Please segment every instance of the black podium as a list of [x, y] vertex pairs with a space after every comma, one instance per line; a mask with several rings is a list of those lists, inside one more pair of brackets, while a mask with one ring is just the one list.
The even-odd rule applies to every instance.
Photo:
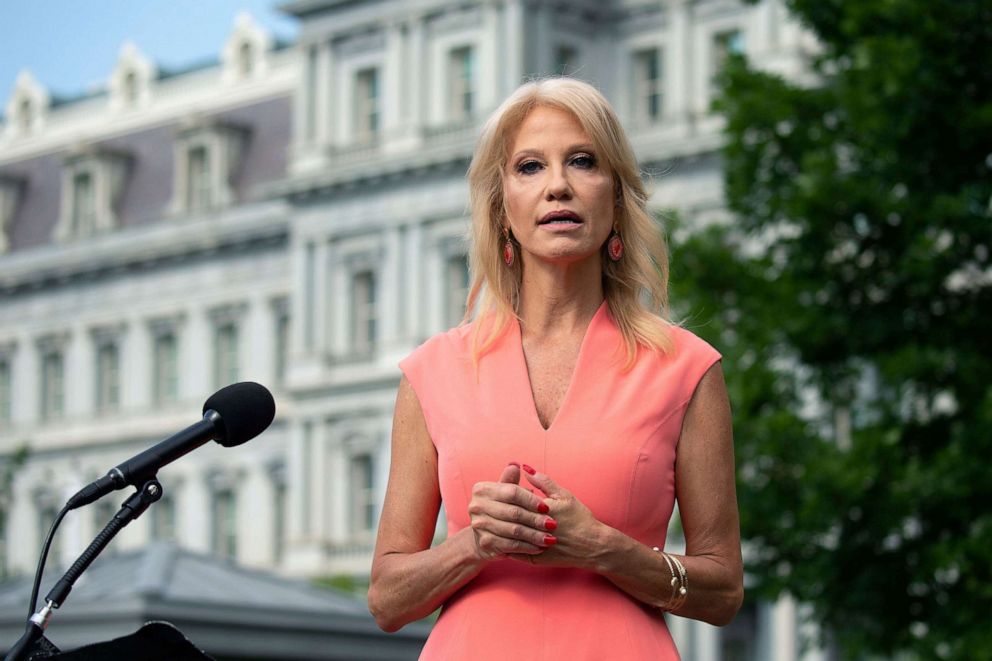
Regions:
[[136, 632], [110, 641], [97, 643], [67, 652], [61, 652], [44, 638], [35, 646], [35, 650], [27, 657], [31, 661], [122, 661], [126, 660], [157, 661], [215, 661], [187, 639], [178, 629], [166, 622], [148, 622]]

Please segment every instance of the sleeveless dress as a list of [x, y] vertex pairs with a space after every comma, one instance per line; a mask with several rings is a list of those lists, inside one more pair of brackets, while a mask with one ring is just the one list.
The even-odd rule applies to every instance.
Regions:
[[[493, 349], [480, 357], [477, 370], [472, 360], [472, 324], [431, 337], [399, 364], [417, 394], [438, 458], [439, 482], [450, 536], [470, 524], [467, 508], [475, 482], [497, 480], [508, 462], [526, 463], [547, 474], [582, 501], [598, 519], [645, 544], [663, 548], [675, 493], [674, 456], [686, 408], [702, 375], [721, 357], [718, 351], [688, 331], [674, 326], [670, 331], [675, 350], [667, 354], [641, 349], [632, 370], [622, 371], [625, 358], [618, 329], [604, 302], [595, 314], [585, 334], [567, 393], [551, 426], [545, 430], [537, 417], [521, 342], [520, 324], [513, 318]], [[503, 660], [516, 657], [536, 661], [660, 661], [680, 658], [660, 611], [634, 599], [598, 574], [579, 569], [536, 566], [509, 559], [495, 560], [446, 602], [421, 655], [420, 660]]]

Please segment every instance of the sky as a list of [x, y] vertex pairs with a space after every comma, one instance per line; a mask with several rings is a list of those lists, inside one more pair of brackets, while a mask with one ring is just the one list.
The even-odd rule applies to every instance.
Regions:
[[210, 59], [217, 59], [240, 11], [246, 11], [278, 39], [292, 40], [297, 33], [296, 20], [275, 9], [284, 0], [0, 0], [0, 115], [5, 110], [20, 70], [27, 69], [56, 97], [74, 97], [104, 86], [115, 66], [123, 43], [131, 41], [162, 70], [180, 69]]

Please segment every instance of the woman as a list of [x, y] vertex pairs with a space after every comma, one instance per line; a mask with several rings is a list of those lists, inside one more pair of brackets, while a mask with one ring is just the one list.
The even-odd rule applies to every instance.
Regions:
[[[564, 78], [531, 82], [518, 89], [487, 121], [469, 172], [474, 241], [472, 256], [474, 279], [468, 306], [476, 320], [430, 339], [404, 360], [394, 419], [391, 469], [374, 558], [368, 604], [381, 628], [391, 632], [444, 606], [421, 659], [500, 659], [517, 652], [531, 659], [678, 659], [662, 614], [666, 611], [720, 625], [730, 621], [742, 601], [742, 573], [729, 406], [717, 352], [701, 340], [649, 311], [642, 303], [647, 297], [663, 313], [667, 307], [666, 247], [645, 209], [646, 196], [630, 146], [607, 100], [588, 84]], [[664, 553], [667, 526], [677, 498], [686, 540], [685, 556]], [[448, 524], [446, 541], [431, 548], [438, 509], [443, 501]]]

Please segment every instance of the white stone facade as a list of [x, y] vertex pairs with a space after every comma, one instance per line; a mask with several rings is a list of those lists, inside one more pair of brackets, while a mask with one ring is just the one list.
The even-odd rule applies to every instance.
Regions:
[[[0, 453], [9, 456], [23, 444], [31, 454], [16, 474], [6, 531], [4, 560], [9, 571], [32, 571], [49, 518], [73, 491], [122, 460], [197, 420], [203, 399], [230, 380], [257, 380], [273, 389], [279, 413], [263, 436], [233, 450], [209, 444], [161, 471], [159, 476], [173, 503], [136, 521], [114, 544], [134, 548], [157, 536], [291, 575], [366, 574], [389, 464], [389, 433], [400, 358], [457, 318], [464, 295], [467, 191], [464, 177], [480, 121], [527, 76], [566, 73], [594, 82], [616, 104], [647, 172], [666, 173], [651, 180], [652, 204], [702, 224], [724, 218], [719, 156], [721, 120], [710, 112], [711, 77], [725, 51], [741, 49], [764, 67], [799, 77], [805, 52], [815, 47], [776, 0], [745, 6], [733, 0], [467, 0], [297, 0], [284, 6], [301, 21], [298, 43], [281, 49], [247, 17], [239, 17], [216, 66], [164, 77], [134, 46], [126, 45], [104, 93], [52, 108], [48, 91], [28, 74], [20, 78], [0, 129]], [[723, 630], [675, 618], [672, 627], [686, 659], [819, 659], [818, 652], [801, 656], [795, 604], [785, 601], [744, 612], [737, 627]], [[111, 513], [107, 506], [92, 506], [68, 516], [57, 538], [56, 558], [71, 561]], [[106, 186], [96, 208], [89, 187]]]

